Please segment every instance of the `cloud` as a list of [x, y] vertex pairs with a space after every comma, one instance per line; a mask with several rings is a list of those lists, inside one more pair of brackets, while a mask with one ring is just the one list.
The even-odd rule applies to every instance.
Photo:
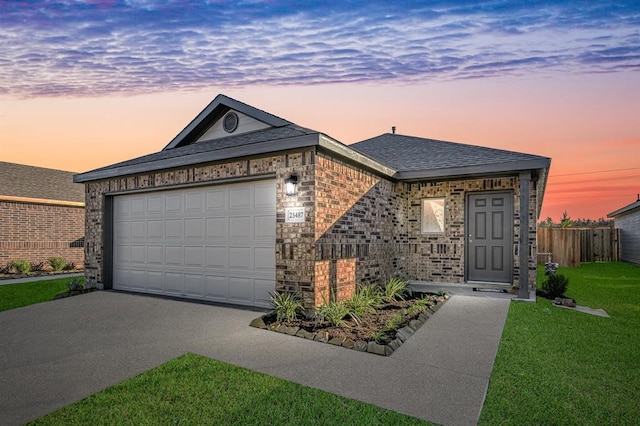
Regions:
[[117, 93], [131, 94], [180, 89], [190, 90], [214, 85], [229, 86], [308, 84], [343, 82], [391, 82], [404, 83], [557, 72], [579, 73], [632, 71], [640, 69], [640, 7], [631, 2], [615, 5], [604, 2], [544, 2], [494, 1], [480, 3], [468, 1], [393, 2], [359, 1], [262, 2], [254, 1], [224, 2], [131, 0], [97, 1], [60, 0], [27, 2], [0, 2], [0, 65], [0, 93], [22, 96], [90, 96]]

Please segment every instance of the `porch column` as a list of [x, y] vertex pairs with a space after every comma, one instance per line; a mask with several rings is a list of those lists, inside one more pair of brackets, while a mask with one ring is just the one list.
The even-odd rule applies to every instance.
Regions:
[[519, 262], [520, 268], [518, 297], [522, 299], [528, 299], [530, 296], [528, 280], [529, 271], [528, 267], [529, 255], [529, 216], [529, 199], [531, 172], [527, 171], [519, 173], [520, 187], [520, 222], [519, 245]]

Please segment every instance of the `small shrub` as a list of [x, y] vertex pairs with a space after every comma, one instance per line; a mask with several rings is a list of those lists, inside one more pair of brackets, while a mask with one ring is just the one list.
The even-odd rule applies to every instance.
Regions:
[[431, 300], [431, 297], [427, 296], [423, 297], [415, 300], [413, 305], [406, 309], [406, 314], [411, 317], [413, 317], [417, 314], [424, 312], [427, 308], [427, 306]]
[[302, 312], [303, 308], [301, 301], [296, 294], [287, 292], [277, 292], [270, 293], [271, 298], [272, 310], [276, 315], [277, 321], [292, 321], [296, 319], [299, 312]]
[[[317, 320], [321, 322], [326, 321], [332, 326], [337, 326], [342, 327], [346, 325], [344, 318], [350, 314], [349, 309], [345, 305], [345, 304], [334, 301], [328, 302], [325, 299], [323, 303], [317, 310], [316, 313]], [[353, 318], [357, 321], [359, 319]]]
[[61, 257], [57, 256], [53, 257], [50, 257], [47, 262], [49, 264], [53, 271], [58, 271], [62, 270], [65, 266], [66, 264], [65, 260]]
[[64, 267], [61, 269], [64, 271], [71, 271], [76, 270], [76, 267], [74, 263], [72, 262], [65, 264]]
[[31, 265], [29, 261], [22, 259], [16, 259], [11, 262], [11, 269], [16, 271], [17, 273], [24, 274], [28, 274], [31, 270]]
[[382, 293], [380, 287], [374, 284], [368, 284], [366, 285], [362, 285], [358, 287], [357, 292], [364, 298], [370, 301], [371, 305], [375, 308], [379, 307], [382, 303]]
[[372, 340], [379, 344], [383, 344], [387, 343], [390, 339], [390, 337], [385, 330], [376, 330], [378, 331], [373, 331], [369, 336], [369, 340]]
[[11, 263], [9, 263], [4, 266], [5, 267], [0, 267], [0, 274], [9, 274], [11, 271]]
[[72, 279], [67, 282], [67, 286], [69, 290], [69, 292], [80, 291], [84, 289], [84, 285], [81, 279], [75, 278], [76, 279]]
[[396, 300], [404, 300], [404, 295], [410, 291], [409, 286], [407, 282], [398, 278], [393, 278], [383, 287], [383, 300], [387, 302], [392, 302]]
[[359, 318], [368, 313], [373, 313], [378, 305], [377, 298], [372, 296], [368, 293], [357, 290], [351, 297], [343, 302], [348, 310], [351, 317], [355, 319]]
[[552, 299], [558, 297], [562, 297], [567, 290], [569, 281], [567, 277], [561, 274], [551, 274], [548, 278], [543, 284], [543, 290], [548, 298]]
[[392, 332], [398, 329], [398, 328], [404, 321], [404, 317], [403, 313], [398, 313], [392, 317], [388, 320], [386, 325], [385, 328], [386, 331], [390, 331]]

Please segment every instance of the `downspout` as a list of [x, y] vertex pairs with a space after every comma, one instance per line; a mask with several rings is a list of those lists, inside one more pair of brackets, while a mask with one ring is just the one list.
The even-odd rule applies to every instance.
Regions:
[[520, 187], [520, 222], [519, 245], [519, 262], [520, 268], [519, 281], [518, 298], [523, 299], [529, 299], [530, 296], [528, 280], [529, 276], [529, 269], [528, 265], [529, 257], [529, 212], [530, 208], [529, 203], [531, 172], [528, 171], [519, 173]]

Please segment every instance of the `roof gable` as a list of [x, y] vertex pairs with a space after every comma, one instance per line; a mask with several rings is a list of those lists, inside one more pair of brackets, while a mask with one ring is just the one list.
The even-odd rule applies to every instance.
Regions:
[[0, 199], [15, 201], [44, 203], [51, 204], [61, 204], [84, 205], [84, 185], [73, 182], [73, 172], [5, 162], [0, 162]]
[[[218, 139], [271, 128], [278, 128], [294, 124], [274, 115], [220, 94], [183, 129], [162, 151], [189, 145], [193, 143]], [[234, 115], [236, 119], [236, 126], [225, 126], [225, 119]]]

